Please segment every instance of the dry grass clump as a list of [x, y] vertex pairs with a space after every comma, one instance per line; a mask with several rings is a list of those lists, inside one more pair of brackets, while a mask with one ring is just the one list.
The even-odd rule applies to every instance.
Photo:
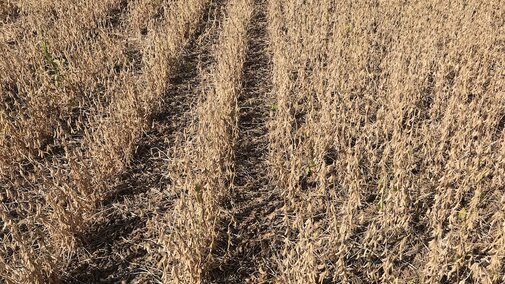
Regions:
[[195, 115], [195, 120], [189, 131], [188, 139], [180, 142], [179, 150], [182, 155], [172, 162], [169, 168], [169, 175], [175, 184], [168, 189], [177, 195], [173, 211], [168, 213], [161, 225], [162, 233], [161, 239], [162, 259], [160, 265], [163, 269], [163, 283], [200, 283], [213, 263], [212, 252], [216, 244], [218, 229], [224, 216], [223, 201], [230, 195], [229, 188], [233, 175], [233, 152], [237, 128], [237, 101], [241, 86], [242, 67], [245, 59], [247, 27], [252, 15], [252, 2], [248, 0], [231, 0], [227, 5], [220, 35], [212, 55], [215, 62], [203, 81], [202, 91], [205, 95], [199, 102]]
[[503, 39], [504, 26], [499, 22], [505, 13], [498, 0], [484, 4], [477, 1], [448, 3], [435, 1], [412, 3], [380, 1], [316, 2], [270, 1], [270, 31], [274, 54], [274, 91], [277, 95], [277, 110], [272, 126], [272, 160], [279, 185], [284, 189], [286, 238], [280, 282], [309, 283], [324, 281], [365, 282], [430, 283], [468, 281], [480, 283], [496, 283], [504, 280], [503, 257], [503, 191], [505, 135], [503, 129], [505, 110]]

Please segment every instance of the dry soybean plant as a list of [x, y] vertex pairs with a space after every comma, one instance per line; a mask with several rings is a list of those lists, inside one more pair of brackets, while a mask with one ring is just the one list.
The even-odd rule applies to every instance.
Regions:
[[[501, 0], [412, 1], [256, 0], [118, 0], [64, 1], [0, 0], [0, 271], [1, 283], [42, 283], [118, 281], [169, 283], [434, 283], [505, 283], [505, 3]], [[122, 214], [136, 215], [134, 225], [120, 219]], [[156, 152], [158, 162], [148, 163]], [[112, 234], [107, 240], [95, 234]], [[137, 253], [122, 255], [132, 247]], [[156, 122], [161, 130], [152, 131]]]
[[[2, 123], [2, 138], [13, 139], [17, 144], [7, 144], [17, 149], [7, 152], [2, 167], [12, 171], [1, 177], [6, 181], [2, 197], [3, 244], [1, 273], [8, 282], [19, 283], [57, 281], [68, 258], [78, 244], [94, 213], [96, 203], [105, 193], [109, 179], [120, 172], [128, 161], [135, 142], [149, 119], [149, 115], [164, 92], [169, 75], [196, 25], [204, 7], [200, 0], [187, 7], [185, 1], [158, 2], [158, 7], [146, 5], [140, 0], [133, 8], [114, 11], [114, 17], [121, 17], [120, 13], [132, 13], [132, 19], [152, 18], [145, 27], [138, 23], [125, 23], [126, 29], [134, 35], [141, 36], [146, 29], [153, 30], [137, 43], [126, 43], [113, 34], [104, 34], [100, 29], [96, 31], [97, 42], [105, 51], [109, 64], [100, 69], [81, 67], [75, 71], [88, 72], [75, 81], [60, 83], [52, 81], [47, 84], [62, 88], [48, 93], [54, 97], [47, 96], [45, 92], [37, 91], [45, 101], [33, 104], [29, 82], [24, 85], [22, 74], [16, 74], [11, 77], [17, 80], [13, 91], [4, 95], [6, 109], [2, 109], [2, 115], [7, 117]], [[62, 103], [73, 87], [80, 96], [93, 91], [90, 105], [82, 106], [79, 99], [70, 98], [74, 112], [67, 113], [57, 108], [52, 112], [42, 109], [53, 103]], [[17, 98], [30, 100], [27, 108], [19, 111], [8, 109], [10, 101]], [[84, 90], [79, 79], [92, 77], [95, 70], [103, 77], [96, 82], [84, 82], [84, 86], [88, 88], [99, 85], [99, 89]], [[43, 45], [41, 56], [43, 60], [51, 60], [50, 68], [55, 60], [47, 44]], [[18, 144], [23, 139], [36, 142], [33, 148], [40, 152], [25, 151], [27, 146]], [[76, 51], [67, 46], [70, 56], [85, 56], [90, 53]], [[75, 65], [90, 63], [91, 57], [77, 57]], [[27, 123], [28, 133], [16, 131], [22, 126], [12, 123]], [[48, 124], [45, 120], [39, 121], [34, 114], [55, 119]], [[38, 138], [37, 130], [33, 127], [43, 127], [45, 137]], [[8, 115], [22, 115], [26, 110], [26, 117], [17, 117], [10, 122]], [[82, 41], [83, 48], [92, 47], [90, 42]], [[22, 159], [16, 161], [9, 157], [14, 153]], [[0, 68], [4, 72], [11, 72], [7, 65]], [[42, 143], [49, 143], [48, 150], [43, 150]], [[26, 67], [24, 62], [18, 62], [21, 69]], [[3, 87], [10, 88], [9, 82], [5, 82]], [[22, 108], [15, 100], [13, 106]], [[98, 6], [90, 11], [100, 10]]]
[[216, 245], [218, 229], [224, 214], [223, 201], [228, 197], [230, 181], [233, 177], [233, 150], [236, 137], [237, 123], [237, 101], [241, 88], [241, 77], [245, 56], [247, 27], [252, 14], [252, 0], [231, 0], [227, 5], [220, 35], [212, 54], [214, 62], [204, 79], [202, 89], [204, 96], [200, 101], [196, 111], [194, 124], [189, 131], [191, 134], [188, 140], [181, 140], [180, 151], [183, 155], [170, 166], [170, 174], [175, 183], [171, 189], [178, 198], [175, 202], [173, 212], [169, 212], [162, 224], [161, 246], [163, 258], [160, 264], [163, 268], [163, 279], [165, 283], [200, 283], [212, 264], [212, 251]]
[[312, 283], [320, 281], [422, 283], [469, 281], [479, 283], [497, 283], [503, 281], [503, 250], [497, 245], [503, 242], [504, 112], [505, 108], [503, 38], [503, 9], [498, 1], [483, 4], [477, 1], [450, 3], [436, 2], [408, 3], [381, 1], [270, 2], [270, 29], [274, 59], [274, 91], [277, 96], [277, 111], [272, 124], [272, 160], [279, 185], [284, 189], [286, 238], [279, 281], [293, 283]]

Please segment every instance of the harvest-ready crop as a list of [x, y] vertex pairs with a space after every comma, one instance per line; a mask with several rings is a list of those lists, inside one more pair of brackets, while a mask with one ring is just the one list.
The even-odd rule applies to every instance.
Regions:
[[0, 283], [504, 283], [505, 275], [505, 3], [501, 0], [410, 1], [362, 0], [92, 0], [86, 1], [2, 0], [0, 6]]

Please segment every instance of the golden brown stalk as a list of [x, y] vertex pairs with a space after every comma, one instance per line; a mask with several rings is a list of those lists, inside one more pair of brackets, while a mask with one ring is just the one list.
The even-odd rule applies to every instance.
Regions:
[[215, 63], [212, 67], [204, 83], [205, 98], [199, 103], [196, 121], [191, 131], [193, 138], [184, 142], [180, 149], [184, 153], [180, 161], [172, 166], [172, 174], [177, 182], [173, 189], [178, 197], [173, 212], [168, 213], [165, 220], [166, 226], [162, 228], [161, 244], [163, 258], [160, 264], [163, 270], [163, 283], [200, 283], [212, 264], [211, 253], [215, 245], [219, 225], [222, 218], [222, 203], [229, 194], [229, 185], [233, 175], [233, 149], [236, 138], [237, 118], [237, 101], [241, 86], [241, 79], [243, 64], [245, 59], [247, 26], [252, 16], [252, 0], [231, 0], [227, 5], [225, 18], [219, 38], [213, 53]]
[[[4, 103], [0, 109], [4, 112], [5, 118], [0, 125], [4, 134], [0, 139], [0, 177], [8, 177], [15, 169], [16, 163], [34, 156], [43, 155], [54, 136], [57, 125], [75, 118], [74, 110], [82, 108], [81, 104], [89, 105], [88, 99], [100, 92], [104, 82], [110, 78], [109, 70], [113, 66], [121, 63], [127, 56], [121, 56], [120, 41], [116, 40], [111, 33], [113, 26], [110, 22], [114, 20], [118, 22], [122, 12], [127, 11], [122, 0], [85, 2], [65, 1], [59, 4], [39, 3], [41, 9], [50, 14], [46, 15], [40, 11], [25, 11], [25, 18], [35, 21], [29, 31], [24, 31], [23, 34], [35, 34], [26, 40], [7, 40], [0, 44], [0, 50], [4, 56], [5, 60], [0, 61], [0, 89], [2, 93], [0, 98]], [[55, 25], [50, 28], [37, 21], [47, 22]]]
[[[41, 161], [32, 157], [27, 161], [34, 165], [31, 171], [20, 171], [20, 176], [12, 180], [6, 192], [2, 193], [2, 201], [6, 203], [11, 202], [13, 207], [5, 210], [2, 214], [18, 214], [17, 222], [6, 223], [6, 234], [20, 233], [19, 223], [24, 223], [30, 233], [24, 231], [22, 238], [28, 245], [26, 257], [30, 258], [29, 262], [18, 259], [16, 254], [24, 252], [15, 250], [12, 256], [5, 259], [7, 264], [0, 273], [10, 277], [15, 274], [11, 269], [16, 266], [21, 271], [18, 275], [31, 275], [35, 268], [43, 279], [33, 281], [45, 282], [56, 273], [60, 273], [64, 263], [62, 257], [72, 252], [89, 224], [96, 209], [96, 203], [108, 187], [107, 181], [122, 170], [129, 159], [133, 146], [149, 120], [149, 115], [163, 95], [168, 79], [183, 48], [197, 24], [205, 1], [197, 1], [190, 7], [186, 6], [186, 0], [177, 2], [161, 2], [166, 13], [163, 17], [163, 23], [159, 24], [154, 21], [147, 27], [151, 30], [142, 51], [145, 68], [144, 73], [134, 73], [135, 66], [125, 66], [125, 71], [114, 75], [105, 85], [106, 90], [110, 95], [107, 102], [98, 101], [85, 122], [78, 121], [76, 126], [84, 128], [82, 141], [74, 141], [68, 138], [69, 134], [61, 125], [57, 128], [55, 136], [63, 150], [63, 158], [60, 153]], [[45, 252], [38, 254], [31, 249], [30, 245], [38, 247]], [[45, 262], [45, 267], [37, 267], [28, 263]], [[143, 11], [138, 8], [135, 12], [137, 18], [142, 18]], [[148, 15], [156, 9], [146, 9]], [[40, 214], [41, 221], [33, 219]], [[142, 25], [135, 23], [132, 27]], [[8, 250], [1, 253], [9, 254]], [[113, 48], [108, 51], [115, 52]]]
[[[494, 215], [502, 195], [499, 190], [503, 168], [498, 150], [503, 123], [503, 80], [498, 71], [504, 63], [504, 58], [496, 52], [500, 46], [499, 33], [487, 19], [503, 13], [493, 14], [494, 4], [433, 3], [343, 2], [322, 1], [316, 2], [270, 1], [270, 22], [274, 53], [274, 90], [277, 95], [278, 109], [272, 127], [272, 162], [276, 168], [277, 181], [285, 193], [286, 246], [283, 253], [281, 281], [292, 283], [319, 282], [323, 280], [397, 282], [418, 281], [437, 282], [470, 279], [489, 283], [503, 276], [496, 272], [497, 250], [489, 251], [490, 244], [501, 241], [501, 231], [496, 225], [501, 215]], [[492, 274], [486, 265], [494, 259]], [[423, 22], [431, 22], [428, 29]], [[472, 53], [460, 52], [472, 49]]]
[[[227, 6], [220, 0], [70, 0], [66, 1], [0, 0], [0, 283], [49, 283], [87, 277], [103, 280], [135, 277], [129, 269], [146, 268], [150, 278], [165, 282], [274, 281], [281, 283], [505, 283], [505, 24], [505, 4], [503, 0], [406, 1], [402, 0], [268, 0], [268, 38], [255, 37], [263, 27], [263, 16], [256, 18], [263, 0], [230, 0]], [[266, 56], [257, 59], [263, 46], [269, 45], [274, 67], [269, 70]], [[225, 21], [202, 16], [205, 10], [226, 14]], [[271, 122], [263, 128], [267, 104], [271, 112]], [[267, 92], [270, 76], [273, 80], [271, 105]], [[168, 171], [161, 165], [167, 148]], [[283, 202], [282, 217], [275, 209]], [[161, 103], [163, 111], [153, 116]], [[147, 267], [158, 262], [159, 268]]]

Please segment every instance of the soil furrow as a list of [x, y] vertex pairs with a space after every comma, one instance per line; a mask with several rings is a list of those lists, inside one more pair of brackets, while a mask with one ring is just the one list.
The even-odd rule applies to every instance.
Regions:
[[140, 283], [159, 281], [158, 271], [153, 271], [150, 265], [156, 263], [156, 256], [147, 253], [147, 248], [155, 245], [155, 238], [148, 227], [148, 220], [155, 215], [162, 214], [169, 209], [172, 203], [171, 196], [167, 194], [166, 189], [171, 182], [167, 174], [167, 159], [171, 158], [171, 148], [179, 136], [183, 134], [191, 120], [192, 112], [198, 98], [202, 67], [209, 64], [212, 42], [219, 28], [217, 24], [222, 16], [223, 0], [215, 0], [210, 3], [192, 40], [185, 50], [183, 57], [178, 63], [178, 70], [170, 79], [167, 91], [159, 108], [151, 117], [152, 121], [150, 129], [146, 131], [137, 145], [134, 155], [127, 168], [117, 179], [109, 194], [102, 201], [96, 223], [88, 233], [86, 246], [70, 264], [71, 272], [65, 279], [64, 283], [117, 283], [121, 281]]
[[248, 32], [248, 48], [243, 73], [243, 90], [238, 100], [239, 111], [238, 128], [238, 137], [235, 149], [235, 176], [232, 186], [232, 195], [229, 206], [233, 216], [228, 228], [223, 228], [229, 236], [226, 247], [217, 249], [215, 254], [220, 254], [222, 261], [219, 266], [211, 273], [210, 283], [262, 283], [271, 281], [272, 262], [270, 260], [277, 244], [271, 242], [274, 224], [278, 218], [277, 210], [281, 205], [280, 199], [269, 179], [267, 157], [268, 159], [268, 130], [267, 123], [272, 105], [270, 96], [271, 80], [271, 62], [268, 48], [266, 6], [266, 0], [256, 0], [253, 17]]

